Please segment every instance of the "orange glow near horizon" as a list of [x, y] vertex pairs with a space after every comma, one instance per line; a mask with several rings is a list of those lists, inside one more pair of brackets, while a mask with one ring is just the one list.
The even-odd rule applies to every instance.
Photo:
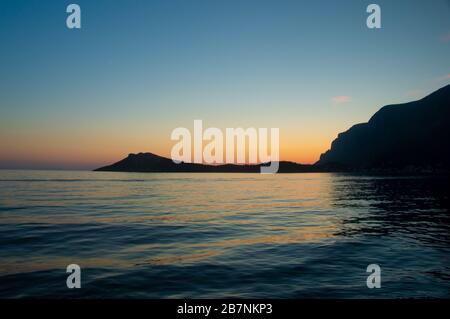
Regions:
[[[56, 167], [96, 167], [113, 163], [122, 159], [130, 153], [149, 152], [162, 156], [170, 158], [171, 150], [176, 141], [171, 141], [169, 135], [154, 136], [153, 140], [141, 135], [135, 138], [123, 136], [119, 132], [90, 136], [86, 133], [80, 134], [69, 134], [49, 132], [42, 132], [32, 136], [20, 135], [8, 136], [3, 134], [0, 143], [0, 147], [3, 151], [0, 157], [0, 162], [7, 162], [21, 164], [33, 164], [37, 166]], [[314, 164], [319, 158], [320, 154], [326, 151], [330, 145], [330, 140], [324, 136], [303, 138], [297, 138], [280, 134], [280, 161], [291, 161], [304, 164]], [[202, 145], [205, 146], [207, 142]]]

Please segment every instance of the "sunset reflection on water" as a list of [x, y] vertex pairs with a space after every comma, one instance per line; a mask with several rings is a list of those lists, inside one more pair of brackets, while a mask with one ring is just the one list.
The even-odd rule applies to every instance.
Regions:
[[[354, 297], [368, 294], [363, 284], [366, 264], [376, 261], [394, 270], [383, 282], [393, 281], [391, 289], [384, 292], [394, 296], [408, 296], [404, 281], [398, 280], [398, 275], [409, 278], [406, 270], [395, 269], [395, 261], [406, 263], [410, 270], [423, 274], [424, 290], [428, 295], [442, 296], [448, 287], [448, 259], [449, 239], [448, 198], [442, 190], [446, 185], [446, 180], [423, 177], [374, 177], [339, 174], [162, 174], [67, 172], [2, 171], [0, 175], [1, 257], [0, 268], [5, 285], [0, 290], [3, 297], [71, 295], [57, 285], [57, 278], [64, 278], [65, 267], [70, 263], [78, 263], [87, 274], [87, 284], [91, 289], [79, 292], [83, 296], [121, 297], [126, 296], [169, 297], [185, 295], [203, 297], [225, 296], [268, 297], [328, 296], [327, 287], [339, 288], [345, 296]], [[42, 287], [28, 287], [23, 281], [36, 276], [48, 279]], [[138, 278], [152, 281], [158, 287], [148, 292]], [[226, 286], [210, 276], [221, 276], [229, 279]], [[122, 287], [112, 292], [106, 288], [113, 284]], [[22, 288], [15, 285], [22, 281]]]

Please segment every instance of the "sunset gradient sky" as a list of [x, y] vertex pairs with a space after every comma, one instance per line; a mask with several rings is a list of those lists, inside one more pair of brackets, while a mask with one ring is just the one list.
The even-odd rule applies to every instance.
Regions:
[[[420, 98], [450, 82], [450, 0], [419, 1], [372, 1], [350, 0], [336, 1], [194, 0], [128, 1], [102, 0], [46, 1], [0, 0], [0, 168], [33, 168], [92, 169], [118, 160], [133, 152], [149, 151], [168, 157], [175, 142], [170, 140], [170, 132], [177, 127], [192, 128], [194, 119], [202, 119], [205, 127], [280, 127], [280, 159], [313, 164], [339, 133], [359, 122], [364, 122], [383, 105], [410, 101]], [[82, 30], [66, 29], [66, 5], [77, 2], [82, 8]], [[366, 27], [366, 6], [374, 2], [382, 8], [382, 30], [371, 30]]]

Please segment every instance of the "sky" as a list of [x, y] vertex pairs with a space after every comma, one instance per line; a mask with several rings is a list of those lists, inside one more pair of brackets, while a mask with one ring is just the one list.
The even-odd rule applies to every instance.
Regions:
[[[450, 0], [416, 1], [341, 0], [296, 1], [276, 0], [147, 0], [74, 0], [70, 1], [0, 0], [0, 168], [63, 169], [91, 169], [120, 160], [130, 153], [151, 152], [168, 157], [175, 142], [170, 139], [171, 131], [179, 126], [193, 129], [193, 120], [202, 119], [204, 127], [231, 127], [280, 128], [280, 159], [313, 164], [339, 134], [358, 122], [366, 122], [381, 106], [416, 100], [450, 83]], [[66, 6], [76, 2], [81, 8], [82, 29], [67, 29]], [[381, 6], [381, 29], [368, 29], [366, 8], [371, 2]]]

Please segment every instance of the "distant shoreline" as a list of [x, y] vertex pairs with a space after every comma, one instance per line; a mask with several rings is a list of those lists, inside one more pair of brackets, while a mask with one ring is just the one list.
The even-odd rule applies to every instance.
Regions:
[[[377, 174], [447, 174], [450, 170], [450, 84], [419, 100], [402, 104], [384, 106], [370, 118], [368, 122], [354, 125], [348, 130], [340, 134], [331, 144], [331, 148], [320, 156], [319, 161], [313, 164], [302, 164], [286, 161], [272, 161], [279, 164], [278, 173], [337, 172], [349, 172]], [[245, 173], [255, 173], [271, 163], [250, 165], [221, 164], [216, 166], [212, 165], [195, 163], [174, 163], [171, 159], [150, 153], [129, 154], [129, 156], [111, 165], [99, 168], [94, 171], [154, 172]]]

